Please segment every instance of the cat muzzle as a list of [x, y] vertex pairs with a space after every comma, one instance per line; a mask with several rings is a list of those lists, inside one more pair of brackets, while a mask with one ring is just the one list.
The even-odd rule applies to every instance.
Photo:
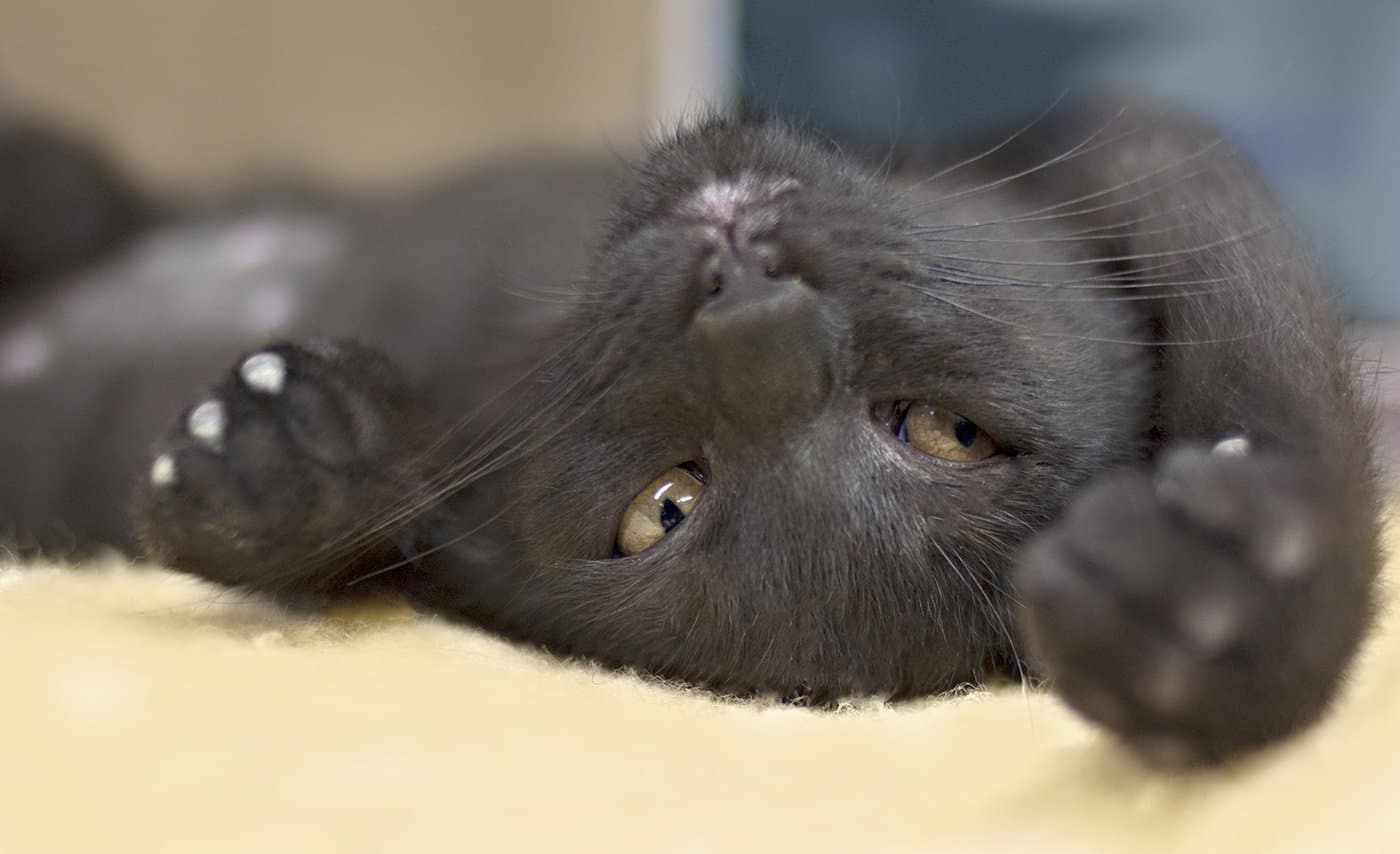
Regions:
[[834, 357], [840, 326], [828, 317], [819, 294], [796, 277], [772, 279], [759, 271], [750, 270], [729, 278], [726, 285], [695, 312], [690, 333], [699, 350], [716, 415], [755, 438], [773, 435], [785, 425], [808, 418], [829, 398], [834, 382]]

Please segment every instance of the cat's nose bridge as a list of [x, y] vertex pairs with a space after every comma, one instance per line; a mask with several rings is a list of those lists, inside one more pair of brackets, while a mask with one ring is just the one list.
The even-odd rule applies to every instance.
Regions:
[[751, 267], [727, 278], [725, 287], [696, 310], [690, 332], [698, 351], [716, 414], [738, 429], [772, 432], [784, 425], [811, 416], [830, 395], [835, 379], [835, 352], [841, 336], [839, 324], [825, 309], [819, 294], [797, 278], [774, 279]]

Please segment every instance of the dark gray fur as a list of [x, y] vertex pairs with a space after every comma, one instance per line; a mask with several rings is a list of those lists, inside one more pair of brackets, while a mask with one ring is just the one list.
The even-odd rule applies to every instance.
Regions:
[[[1210, 761], [1280, 738], [1316, 719], [1331, 698], [1369, 620], [1379, 547], [1371, 413], [1332, 297], [1253, 169], [1211, 128], [1157, 107], [1058, 109], [982, 156], [941, 171], [911, 156], [895, 171], [860, 162], [794, 129], [710, 118], [655, 143], [631, 170], [540, 162], [507, 166], [394, 198], [266, 197], [142, 222], [145, 244], [114, 228], [102, 254], [79, 240], [66, 273], [10, 283], [40, 295], [9, 302], [4, 327], [49, 335], [51, 362], [36, 377], [3, 386], [1, 510], [15, 541], [30, 548], [129, 542], [118, 516], [128, 482], [137, 481], [136, 518], [146, 549], [169, 564], [218, 581], [298, 601], [387, 589], [524, 642], [738, 694], [773, 692], [823, 703], [851, 694], [919, 695], [1030, 669], [1141, 753], [1167, 763]], [[267, 345], [236, 322], [251, 292], [220, 269], [153, 285], [151, 240], [218, 240], [220, 224], [255, 213], [281, 215], [282, 228], [317, 228], [334, 250], [262, 261], [295, 283], [304, 308], [276, 329], [288, 343]], [[933, 400], [976, 421], [1006, 452], [976, 465], [944, 464], [897, 442], [871, 406], [907, 397]], [[625, 559], [612, 553], [620, 513], [634, 494], [669, 466], [701, 459], [710, 483], [694, 514], [652, 549]], [[288, 365], [286, 389], [272, 398], [249, 389], [234, 372], [200, 393], [218, 363], [269, 345]], [[229, 425], [218, 449], [190, 436], [178, 408], [212, 398], [223, 403]], [[713, 182], [747, 182], [743, 202], [715, 223], [695, 195]], [[150, 485], [148, 439], [164, 431], [154, 448], [178, 464], [177, 484]], [[1210, 454], [1217, 441], [1247, 436], [1250, 454]], [[130, 191], [103, 171], [103, 191], [130, 200]], [[214, 313], [172, 309], [176, 291]], [[0, 160], [0, 189], [24, 178]]]

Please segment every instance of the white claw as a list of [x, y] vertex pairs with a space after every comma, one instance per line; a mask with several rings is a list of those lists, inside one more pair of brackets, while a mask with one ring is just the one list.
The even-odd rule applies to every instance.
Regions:
[[178, 471], [174, 459], [168, 454], [161, 454], [154, 461], [150, 470], [150, 481], [154, 487], [167, 487], [172, 485], [177, 481]]
[[1239, 457], [1248, 455], [1252, 449], [1252, 444], [1246, 436], [1235, 436], [1220, 441], [1212, 448], [1212, 453], [1217, 456]]
[[213, 450], [221, 450], [227, 421], [224, 405], [216, 400], [209, 400], [200, 404], [192, 410], [187, 418], [187, 430], [193, 437]]
[[244, 360], [239, 369], [239, 375], [243, 382], [253, 391], [268, 395], [279, 395], [285, 386], [287, 368], [285, 360], [280, 355], [270, 352], [262, 352], [250, 356]]

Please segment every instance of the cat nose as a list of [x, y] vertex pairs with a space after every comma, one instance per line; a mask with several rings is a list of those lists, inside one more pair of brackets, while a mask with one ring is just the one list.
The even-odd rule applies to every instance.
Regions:
[[810, 417], [827, 398], [834, 384], [833, 356], [839, 327], [826, 313], [820, 295], [797, 277], [773, 278], [766, 274], [761, 258], [731, 265], [718, 289], [712, 291], [693, 317], [691, 331], [697, 345], [716, 413], [736, 428], [760, 436], [771, 435], [786, 425]]

